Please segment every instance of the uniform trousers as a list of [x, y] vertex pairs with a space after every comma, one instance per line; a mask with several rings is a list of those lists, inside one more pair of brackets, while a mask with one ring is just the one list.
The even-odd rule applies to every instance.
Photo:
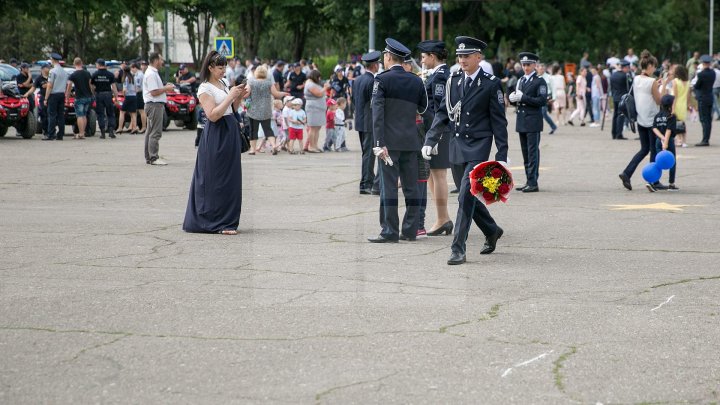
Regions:
[[48, 137], [52, 139], [56, 139], [63, 140], [65, 129], [65, 123], [64, 108], [65, 98], [64, 93], [51, 93], [47, 101], [48, 121]]
[[487, 144], [483, 146], [483, 153], [479, 153], [478, 157], [483, 159], [462, 164], [453, 164], [451, 169], [454, 176], [461, 178], [458, 199], [459, 205], [455, 225], [454, 236], [452, 244], [452, 251], [458, 253], [465, 254], [466, 250], [466, 243], [472, 221], [477, 225], [486, 237], [494, 234], [498, 231], [498, 226], [490, 214], [486, 206], [470, 193], [470, 183], [469, 174], [476, 165], [488, 159], [492, 143], [492, 137], [487, 137]]
[[618, 107], [619, 105], [619, 101], [617, 98], [614, 102], [615, 109], [614, 107], [613, 112], [611, 135], [613, 139], [617, 139], [623, 136], [624, 116], [620, 112]]
[[38, 115], [39, 114], [42, 131], [43, 135], [47, 136], [48, 132], [48, 121], [47, 108], [44, 104], [44, 96], [39, 97]]
[[151, 103], [146, 103], [145, 108], [148, 120], [148, 128], [145, 135], [145, 157], [147, 163], [151, 163], [159, 158], [159, 141], [162, 137], [163, 123], [165, 104], [158, 102], [153, 102]]
[[[373, 186], [375, 178], [374, 170], [375, 162], [375, 156], [372, 151], [373, 145], [373, 137], [372, 132], [359, 132], [359, 136], [361, 145], [362, 153], [361, 173], [360, 190], [370, 190]], [[377, 190], [379, 187], [375, 187]]]
[[524, 163], [525, 172], [527, 181], [525, 185], [538, 187], [539, 167], [540, 156], [539, 147], [541, 134], [539, 132], [531, 133], [523, 133], [519, 133], [521, 147]]
[[115, 116], [115, 108], [112, 99], [112, 92], [98, 92], [96, 95], [96, 107], [97, 117], [101, 133], [103, 134], [110, 131], [114, 132], [116, 123]]
[[[417, 151], [402, 151], [390, 150], [389, 154], [393, 162], [393, 166], [385, 165], [380, 159], [379, 161], [383, 166], [380, 172], [380, 222], [382, 229], [380, 235], [386, 239], [399, 240], [400, 232], [410, 238], [415, 238], [418, 224], [417, 219], [419, 212], [418, 171]], [[400, 227], [398, 211], [398, 179], [401, 180], [406, 209], [402, 224], [402, 230]]]
[[698, 101], [699, 118], [701, 122], [703, 134], [702, 143], [709, 143], [711, 133], [712, 123], [712, 101], [710, 98], [709, 100]]

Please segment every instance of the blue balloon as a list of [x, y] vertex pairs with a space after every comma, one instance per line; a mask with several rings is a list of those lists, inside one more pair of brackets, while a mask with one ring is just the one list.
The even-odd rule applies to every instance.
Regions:
[[654, 163], [649, 163], [643, 168], [642, 172], [643, 178], [649, 183], [653, 183], [658, 182], [662, 175], [662, 170]]
[[662, 170], [669, 170], [674, 166], [675, 162], [675, 156], [669, 151], [665, 150], [660, 152], [656, 155], [655, 163], [658, 168]]

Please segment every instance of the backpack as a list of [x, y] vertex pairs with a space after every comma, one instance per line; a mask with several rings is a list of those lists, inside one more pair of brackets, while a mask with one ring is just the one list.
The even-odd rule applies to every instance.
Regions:
[[626, 85], [628, 88], [628, 93], [627, 93], [621, 97], [618, 107], [617, 107], [620, 114], [628, 120], [631, 131], [634, 133], [636, 132], [636, 128], [635, 123], [637, 119], [637, 112], [634, 98], [633, 91], [629, 89], [629, 85], [626, 80]]

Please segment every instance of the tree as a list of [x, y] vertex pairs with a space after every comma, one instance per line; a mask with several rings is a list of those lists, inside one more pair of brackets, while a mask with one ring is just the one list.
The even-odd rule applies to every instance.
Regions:
[[226, 6], [224, 2], [220, 0], [168, 0], [167, 5], [172, 12], [183, 18], [188, 35], [194, 65], [197, 69], [205, 55], [208, 53], [210, 45], [210, 33], [215, 22], [216, 17]]

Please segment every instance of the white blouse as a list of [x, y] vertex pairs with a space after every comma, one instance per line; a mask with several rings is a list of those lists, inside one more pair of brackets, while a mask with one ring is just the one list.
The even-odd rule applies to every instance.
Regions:
[[[226, 80], [222, 78], [221, 82], [228, 86], [223, 90], [208, 82], [204, 82], [199, 86], [197, 94], [198, 94], [198, 97], [203, 94], [208, 93], [212, 96], [216, 104], [216, 106], [222, 103], [226, 98], [230, 89], [228, 84]], [[224, 114], [225, 115], [232, 115], [232, 106], [228, 106]], [[206, 111], [206, 114], [209, 115], [210, 111]]]
[[659, 111], [659, 107], [656, 103], [652, 93], [652, 87], [655, 81], [654, 78], [642, 75], [637, 75], [633, 81], [633, 89], [637, 115], [637, 120], [638, 124], [649, 129], [653, 126], [655, 116]]

